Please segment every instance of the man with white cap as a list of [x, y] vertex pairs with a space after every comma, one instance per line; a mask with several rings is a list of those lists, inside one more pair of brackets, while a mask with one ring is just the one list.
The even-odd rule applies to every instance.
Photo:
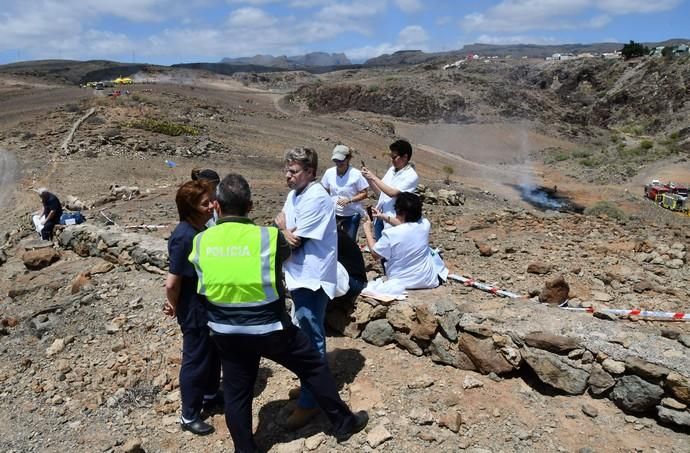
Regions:
[[360, 171], [350, 165], [352, 154], [351, 150], [345, 145], [340, 144], [335, 146], [332, 152], [332, 160], [336, 165], [325, 171], [321, 181], [322, 185], [330, 194], [335, 206], [336, 219], [339, 225], [356, 242], [358, 229], [361, 218], [362, 207], [361, 203], [367, 196], [368, 183]]

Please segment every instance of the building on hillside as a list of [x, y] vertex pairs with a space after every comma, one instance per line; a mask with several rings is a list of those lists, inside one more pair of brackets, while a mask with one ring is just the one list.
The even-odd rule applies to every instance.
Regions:
[[653, 48], [650, 51], [649, 55], [653, 57], [662, 57], [663, 53], [663, 48], [664, 50], [665, 46], [657, 46]]
[[443, 66], [443, 69], [446, 70], [453, 68], [458, 68], [463, 64], [465, 63], [465, 60], [459, 60], [452, 63], [447, 64]]
[[[670, 57], [678, 57], [690, 54], [689, 46], [685, 44], [681, 44], [676, 46], [670, 46]], [[649, 55], [653, 57], [660, 57], [664, 56], [664, 50], [667, 49], [667, 46], [657, 46], [650, 51]]]
[[575, 57], [576, 56], [571, 53], [555, 53], [550, 57], [546, 57], [547, 60], [556, 60], [560, 61], [561, 60], [565, 60], [574, 59]]
[[690, 53], [690, 46], [685, 44], [681, 44], [681, 45], [676, 46], [674, 50], [673, 51], [674, 56], [678, 56], [689, 55]]
[[601, 54], [601, 57], [605, 59], [616, 59], [621, 58], [622, 55], [620, 51], [615, 51], [613, 52], [605, 52]]

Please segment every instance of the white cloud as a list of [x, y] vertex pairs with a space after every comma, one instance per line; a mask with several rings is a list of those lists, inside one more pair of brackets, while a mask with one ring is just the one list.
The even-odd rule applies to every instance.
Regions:
[[611, 22], [612, 18], [608, 15], [604, 14], [593, 17], [588, 20], [588, 28], [601, 28], [607, 25]]
[[426, 47], [426, 44], [429, 40], [429, 36], [422, 26], [415, 25], [408, 26], [401, 30], [398, 37], [398, 43], [405, 48], [412, 48], [421, 49]]
[[681, 4], [682, 0], [658, 0], [654, 1], [642, 0], [600, 0], [594, 4], [598, 8], [612, 14], [626, 14], [659, 12], [672, 10]]
[[499, 45], [504, 44], [559, 44], [558, 40], [552, 37], [531, 36], [525, 35], [513, 35], [509, 36], [497, 35], [488, 35], [484, 34], [476, 38], [475, 42], [483, 44], [495, 44]]
[[254, 5], [258, 6], [263, 5], [274, 3], [278, 3], [282, 0], [226, 0], [227, 3], [232, 5], [233, 4], [243, 4]]
[[437, 18], [436, 17], [435, 24], [439, 26], [444, 26], [449, 24], [453, 22], [454, 20], [453, 16], [449, 16], [445, 15], [447, 16], [441, 16]]
[[309, 8], [326, 5], [326, 4], [330, 3], [330, 0], [293, 0], [290, 2], [290, 6], [298, 8]]
[[661, 0], [654, 2], [647, 0], [505, 0], [482, 12], [476, 12], [466, 15], [459, 24], [467, 31], [473, 31], [503, 33], [523, 32], [533, 30], [564, 30], [586, 28], [600, 28], [606, 25], [612, 20], [611, 16], [635, 13], [650, 13], [671, 10], [680, 4], [682, 0]]
[[420, 0], [393, 0], [398, 7], [400, 9], [406, 13], [413, 13], [422, 10], [424, 5]]
[[331, 21], [344, 21], [356, 19], [369, 18], [385, 12], [387, 4], [386, 0], [356, 0], [349, 3], [341, 3], [333, 2], [321, 9], [317, 14], [318, 19]]
[[364, 60], [384, 54], [391, 54], [397, 51], [404, 50], [427, 50], [427, 44], [429, 37], [423, 27], [417, 25], [413, 25], [404, 28], [399, 32], [396, 43], [383, 43], [373, 46], [366, 46], [345, 50], [346, 55], [352, 60], [357, 61]]
[[257, 29], [273, 26], [277, 21], [276, 19], [270, 16], [260, 9], [252, 7], [246, 7], [233, 11], [228, 19], [228, 24], [232, 27]]
[[466, 16], [461, 23], [464, 28], [469, 31], [498, 32], [506, 33], [527, 31], [534, 29], [543, 29], [554, 30], [574, 27], [572, 17], [584, 11], [591, 0], [572, 0], [565, 2], [558, 0], [506, 0], [489, 9], [484, 13], [473, 13]]

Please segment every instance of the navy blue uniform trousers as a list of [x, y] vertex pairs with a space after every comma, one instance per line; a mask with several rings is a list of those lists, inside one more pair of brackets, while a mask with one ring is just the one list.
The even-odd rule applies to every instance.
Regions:
[[260, 335], [230, 335], [210, 334], [219, 349], [224, 376], [225, 416], [227, 425], [234, 443], [236, 453], [253, 453], [257, 451], [252, 432], [252, 408], [253, 392], [261, 357], [267, 358], [285, 367], [296, 374], [300, 380], [313, 394], [318, 404], [333, 425], [335, 430], [348, 431], [354, 426], [355, 418], [352, 412], [339, 396], [335, 381], [326, 360], [322, 358], [304, 332], [291, 324], [286, 330]]
[[182, 360], [179, 378], [182, 408], [182, 417], [189, 421], [193, 421], [199, 417], [202, 409], [204, 395], [216, 395], [220, 382], [220, 360], [216, 346], [211, 340], [208, 327], [201, 328], [183, 328], [183, 341]]

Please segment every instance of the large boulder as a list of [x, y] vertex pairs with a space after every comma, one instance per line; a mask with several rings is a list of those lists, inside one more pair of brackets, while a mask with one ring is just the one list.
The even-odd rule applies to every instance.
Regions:
[[39, 270], [44, 268], [59, 260], [60, 259], [60, 255], [59, 251], [51, 247], [45, 247], [47, 248], [42, 248], [25, 251], [22, 256], [23, 263], [28, 270]]
[[626, 359], [625, 362], [626, 369], [632, 374], [637, 375], [654, 382], [658, 382], [667, 377], [671, 370], [665, 367], [648, 362], [638, 357], [631, 356]]
[[434, 308], [430, 304], [424, 303], [413, 304], [406, 301], [402, 301], [390, 307], [386, 314], [387, 321], [397, 330], [406, 333], [410, 333], [412, 337], [421, 340], [431, 340], [436, 332], [438, 324]]
[[650, 383], [635, 375], [627, 375], [619, 379], [609, 397], [620, 407], [627, 412], [638, 413], [642, 413], [647, 411], [658, 405], [662, 398], [664, 391], [660, 386]]
[[599, 396], [605, 393], [612, 388], [613, 388], [616, 383], [615, 379], [610, 374], [606, 372], [600, 364], [596, 363], [592, 366], [591, 373], [588, 380], [588, 384], [590, 385], [590, 390], [593, 395]]
[[395, 333], [392, 326], [384, 319], [379, 319], [368, 323], [361, 335], [363, 340], [377, 346], [383, 346], [394, 341], [394, 335]]
[[560, 275], [546, 282], [543, 289], [539, 295], [539, 301], [543, 303], [559, 305], [568, 299], [568, 295], [570, 290], [569, 286], [562, 275]]
[[438, 333], [431, 342], [429, 346], [429, 351], [431, 354], [431, 360], [437, 363], [453, 366], [456, 366], [457, 362], [457, 345], [452, 343]]
[[563, 336], [541, 331], [527, 333], [524, 338], [525, 343], [530, 346], [556, 353], [565, 353], [580, 348], [580, 341], [574, 338]]
[[675, 410], [662, 406], [657, 407], [658, 412], [658, 416], [661, 421], [685, 427], [687, 428], [690, 427], [690, 412], [684, 411]]
[[690, 379], [676, 372], [670, 372], [667, 376], [665, 381], [666, 385], [674, 396], [678, 400], [686, 404], [690, 404]]
[[497, 374], [506, 374], [512, 372], [514, 368], [504, 357], [500, 352], [495, 349], [493, 340], [490, 338], [478, 338], [473, 335], [464, 332], [460, 337], [458, 344], [458, 349], [468, 357], [474, 365], [481, 373], [486, 374], [493, 372]]
[[586, 370], [574, 366], [565, 359], [555, 354], [545, 351], [537, 349], [525, 349], [522, 354], [523, 358], [541, 381], [555, 388], [570, 394], [582, 394], [586, 390], [589, 374]]

